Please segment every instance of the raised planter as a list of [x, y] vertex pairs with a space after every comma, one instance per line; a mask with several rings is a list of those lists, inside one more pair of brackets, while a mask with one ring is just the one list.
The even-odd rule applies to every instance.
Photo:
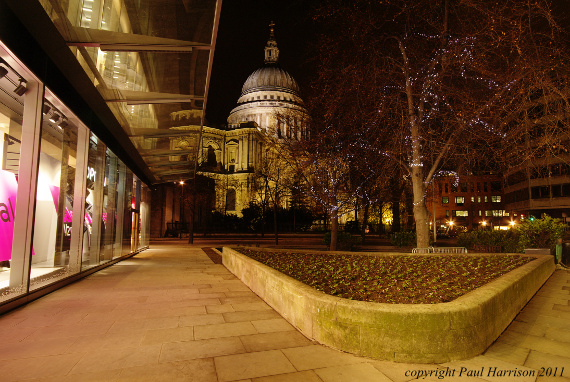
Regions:
[[[308, 286], [225, 246], [222, 253], [224, 265], [250, 288], [306, 336], [327, 346], [358, 355], [401, 362], [428, 363], [438, 363], [469, 358], [481, 354], [503, 331], [554, 271], [555, 267], [552, 256], [536, 255], [536, 259], [451, 302], [435, 304], [390, 304], [354, 301], [328, 295]], [[399, 256], [403, 254], [381, 254], [385, 256]]]

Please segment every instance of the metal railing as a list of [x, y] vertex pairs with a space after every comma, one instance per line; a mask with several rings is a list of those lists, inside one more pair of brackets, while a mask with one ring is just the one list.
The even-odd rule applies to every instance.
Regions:
[[437, 253], [435, 254], [442, 253], [446, 254], [451, 253], [467, 253], [467, 249], [464, 247], [428, 247], [426, 248], [414, 248], [412, 249], [412, 253], [417, 253], [421, 254], [430, 253]]

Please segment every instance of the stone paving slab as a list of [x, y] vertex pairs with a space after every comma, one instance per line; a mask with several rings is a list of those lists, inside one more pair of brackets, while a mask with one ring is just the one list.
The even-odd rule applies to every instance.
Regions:
[[[306, 338], [223, 267], [216, 264], [197, 246], [161, 243], [133, 257], [19, 308], [0, 317], [0, 381], [85, 382], [94, 381], [114, 382], [179, 381], [204, 382], [300, 382], [387, 381], [400, 382], [417, 381], [457, 381], [570, 382], [570, 311], [570, 272], [558, 269], [498, 340], [482, 355], [473, 359], [440, 364], [408, 364], [368, 359], [337, 351], [315, 343]], [[564, 376], [489, 377], [488, 372], [493, 366], [502, 370], [533, 370], [565, 368]], [[477, 377], [475, 370], [484, 371]], [[461, 378], [456, 376], [464, 368]], [[455, 369], [455, 377], [448, 376]]]

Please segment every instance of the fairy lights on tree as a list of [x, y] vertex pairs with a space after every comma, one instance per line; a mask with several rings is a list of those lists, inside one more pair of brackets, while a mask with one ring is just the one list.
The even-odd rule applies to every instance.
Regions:
[[[487, 0], [426, 0], [356, 1], [326, 0], [316, 9], [314, 18], [322, 33], [314, 50], [318, 73], [309, 103], [313, 119], [313, 133], [322, 147], [321, 153], [327, 149], [350, 168], [372, 169], [371, 175], [381, 179], [383, 173], [389, 176], [397, 168], [404, 172], [413, 194], [413, 209], [419, 247], [427, 247], [429, 242], [428, 212], [425, 203], [426, 190], [439, 171], [466, 167], [472, 170], [487, 169], [507, 160], [496, 156], [514, 144], [528, 144], [521, 141], [522, 111], [528, 110], [527, 105], [516, 114], [517, 107], [526, 102], [533, 87], [541, 87], [543, 96], [558, 93], [559, 99], [568, 99], [563, 90], [568, 66], [561, 34], [547, 0], [505, 0], [500, 2]], [[315, 170], [315, 176], [320, 179], [329, 191], [336, 186]], [[550, 143], [559, 131], [549, 134], [543, 134]], [[379, 170], [369, 159], [377, 160], [384, 168]], [[568, 128], [564, 122], [558, 129]]]

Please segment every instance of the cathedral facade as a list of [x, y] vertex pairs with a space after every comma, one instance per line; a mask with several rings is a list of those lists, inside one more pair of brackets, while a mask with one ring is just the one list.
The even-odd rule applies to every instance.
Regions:
[[[270, 23], [270, 37], [264, 49], [265, 57], [263, 66], [256, 70], [246, 79], [236, 106], [230, 113], [225, 130], [204, 126], [202, 130], [201, 145], [198, 155], [198, 174], [214, 180], [215, 184], [215, 205], [211, 208], [221, 212], [241, 216], [241, 210], [249, 205], [256, 197], [253, 187], [255, 174], [266, 154], [268, 138], [277, 141], [287, 138], [303, 139], [306, 130], [302, 128], [306, 113], [297, 82], [289, 73], [279, 66], [279, 50], [275, 39], [274, 24]], [[182, 149], [188, 142], [187, 136], [171, 139], [171, 150]], [[171, 129], [198, 132], [200, 125], [181, 123]], [[188, 120], [178, 112], [171, 115], [172, 122]]]

